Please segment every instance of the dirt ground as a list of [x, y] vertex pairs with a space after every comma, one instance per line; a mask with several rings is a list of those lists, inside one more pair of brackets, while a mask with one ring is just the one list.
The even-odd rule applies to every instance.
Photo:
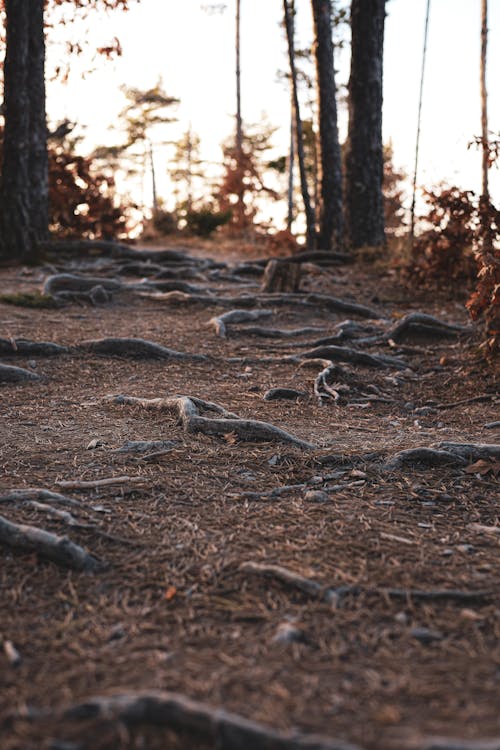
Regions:
[[[237, 748], [335, 747], [332, 737], [363, 750], [500, 747], [500, 546], [498, 458], [437, 465], [417, 461], [391, 465], [392, 457], [401, 450], [450, 442], [499, 444], [498, 369], [480, 359], [478, 332], [440, 338], [419, 334], [394, 343], [340, 344], [403, 359], [407, 369], [344, 365], [357, 383], [338, 400], [317, 398], [312, 389], [319, 370], [279, 358], [301, 353], [347, 318], [366, 324], [366, 320], [320, 306], [264, 305], [273, 312], [268, 319], [229, 326], [226, 339], [216, 335], [207, 320], [224, 311], [219, 305], [119, 292], [105, 304], [93, 305], [79, 298], [45, 310], [0, 303], [1, 338], [56, 342], [71, 348], [61, 356], [24, 356], [14, 350], [0, 360], [42, 376], [32, 383], [0, 383], [1, 517], [67, 536], [104, 563], [95, 573], [70, 570], [35, 553], [0, 547], [0, 743], [1, 750], [100, 750], [216, 747], [209, 738], [103, 712], [82, 720], [64, 711], [94, 696], [165, 690], [285, 732], [301, 731], [304, 744], [242, 743]], [[454, 323], [469, 324], [462, 302], [442, 293], [409, 292], [391, 271], [378, 266], [307, 266], [302, 288], [369, 305], [391, 322], [414, 310]], [[185, 431], [174, 413], [104, 400], [109, 394], [151, 398], [185, 395], [214, 402], [243, 418], [268, 422], [315, 446], [309, 450], [282, 442], [242, 440], [230, 430], [220, 436]], [[2, 293], [34, 292], [49, 273], [66, 269], [116, 278], [123, 270], [115, 261], [98, 259], [0, 271]], [[205, 359], [154, 360], [102, 355], [73, 347], [85, 340], [107, 337], [140, 337], [183, 353], [207, 355]], [[236, 253], [226, 269], [194, 264], [192, 283], [226, 296], [257, 293], [258, 276], [232, 274]], [[48, 489], [80, 502], [69, 510], [79, 523], [71, 523], [37, 505], [4, 501], [11, 489]], [[283, 330], [311, 326], [322, 330], [290, 338], [264, 338], [244, 331], [252, 325]], [[141, 453], [116, 451], [128, 441], [173, 441]], [[279, 386], [304, 392], [292, 400], [263, 400], [264, 393]], [[95, 488], [64, 488], [59, 482], [131, 478]], [[269, 568], [244, 563], [282, 567], [320, 585], [309, 589]], [[330, 738], [330, 745], [307, 744], [310, 733]], [[325, 591], [347, 586], [345, 595], [325, 596]], [[141, 276], [119, 275], [129, 283]]]

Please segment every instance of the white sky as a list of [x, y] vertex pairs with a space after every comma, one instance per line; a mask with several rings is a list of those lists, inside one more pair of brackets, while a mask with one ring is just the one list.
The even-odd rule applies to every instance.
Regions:
[[[208, 15], [201, 10], [204, 0], [142, 0], [127, 13], [113, 12], [108, 17], [94, 16], [89, 32], [92, 45], [118, 35], [125, 54], [115, 62], [101, 62], [96, 73], [83, 77], [84, 63], [75, 59], [68, 85], [63, 89], [55, 83], [49, 89], [49, 115], [55, 119], [66, 117], [86, 126], [90, 144], [117, 141], [108, 132], [124, 102], [118, 88], [122, 84], [150, 89], [161, 75], [166, 92], [181, 99], [178, 125], [166, 126], [165, 138], [176, 138], [190, 123], [201, 138], [204, 157], [211, 160], [220, 160], [219, 144], [233, 131], [235, 103], [234, 61], [234, 0], [226, 0], [227, 10], [223, 15]], [[480, 132], [479, 67], [480, 0], [432, 0], [423, 111], [419, 183], [427, 186], [442, 181], [480, 191], [480, 156], [474, 149], [468, 150], [467, 143]], [[384, 99], [384, 138], [393, 142], [396, 165], [412, 173], [426, 0], [388, 0], [385, 42]], [[251, 123], [259, 122], [265, 111], [270, 122], [280, 128], [275, 138], [279, 154], [286, 151], [289, 123], [289, 95], [277, 78], [277, 69], [286, 70], [285, 43], [279, 24], [282, 14], [282, 0], [242, 0], [242, 99], [243, 119]], [[500, 69], [500, 4], [490, 1], [489, 63], [490, 126], [493, 131], [500, 131], [500, 97], [492, 84], [493, 72]], [[311, 38], [310, 0], [296, 0], [298, 44], [309, 45]], [[347, 83], [349, 62], [347, 49], [337, 55], [338, 84]], [[500, 201], [500, 172], [493, 168], [491, 176], [493, 198]], [[159, 165], [161, 193], [161, 174], [167, 169], [165, 163]], [[345, 112], [341, 117], [341, 132], [345, 132]]]

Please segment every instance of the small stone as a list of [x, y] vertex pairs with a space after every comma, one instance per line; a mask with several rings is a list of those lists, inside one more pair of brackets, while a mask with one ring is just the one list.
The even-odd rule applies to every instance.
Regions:
[[37, 362], [34, 360], [29, 360], [28, 362], [28, 366], [32, 369], [36, 369], [37, 367]]
[[414, 413], [419, 416], [427, 416], [434, 413], [436, 411], [431, 407], [425, 406], [427, 407], [421, 407], [414, 409]]
[[105, 445], [107, 443], [97, 438], [95, 438], [91, 440], [87, 446], [86, 450], [92, 450]]
[[403, 611], [401, 611], [396, 614], [394, 618], [396, 622], [402, 625], [407, 625], [408, 623], [408, 618], [407, 614]]
[[448, 548], [444, 550], [441, 553], [442, 556], [451, 556], [455, 553], [454, 552], [452, 549]]
[[443, 640], [443, 635], [441, 632], [437, 631], [424, 627], [417, 627], [410, 630], [410, 635], [424, 645], [429, 645], [434, 642]]
[[475, 547], [473, 545], [469, 544], [460, 544], [456, 546], [456, 550], [463, 553], [472, 553], [475, 551]]
[[329, 502], [330, 500], [329, 494], [321, 490], [310, 490], [304, 493], [304, 500], [307, 502], [322, 503]]
[[304, 631], [295, 625], [289, 622], [283, 622], [279, 624], [275, 634], [271, 642], [286, 645], [293, 643], [301, 643], [305, 642], [306, 638]]

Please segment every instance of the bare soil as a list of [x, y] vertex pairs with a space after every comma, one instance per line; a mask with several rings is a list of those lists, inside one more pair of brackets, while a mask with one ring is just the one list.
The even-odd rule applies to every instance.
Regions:
[[[225, 339], [205, 325], [222, 308], [203, 304], [174, 303], [135, 294], [115, 294], [111, 303], [95, 306], [76, 300], [52, 309], [33, 309], [0, 303], [1, 337], [73, 345], [85, 340], [106, 337], [140, 337], [181, 352], [207, 355], [204, 361], [126, 359], [72, 349], [58, 357], [3, 355], [2, 363], [23, 367], [43, 377], [34, 383], [0, 384], [0, 496], [13, 489], [38, 488], [59, 492], [82, 503], [71, 511], [81, 524], [73, 528], [33, 506], [0, 502], [2, 517], [66, 535], [106, 564], [94, 574], [69, 570], [37, 555], [0, 546], [0, 745], [3, 750], [48, 748], [94, 750], [214, 747], [206, 738], [101, 716], [81, 721], [61, 715], [66, 708], [93, 696], [139, 691], [171, 691], [280, 730], [298, 730], [346, 740], [365, 750], [435, 747], [429, 738], [495, 739], [500, 748], [500, 558], [498, 461], [452, 465], [408, 465], [388, 470], [387, 461], [402, 449], [433, 446], [442, 441], [498, 444], [500, 430], [485, 426], [499, 419], [498, 369], [481, 358], [479, 333], [452, 338], [414, 337], [363, 349], [402, 357], [410, 368], [402, 371], [346, 365], [365, 385], [376, 385], [386, 401], [349, 397], [320, 404], [312, 389], [318, 370], [283, 362], [258, 362], [304, 351], [303, 344], [328, 335], [347, 316], [315, 307], [271, 306], [273, 316], [259, 325], [282, 329], [318, 326], [325, 331], [284, 340], [245, 335], [246, 324], [231, 326]], [[427, 312], [449, 322], [469, 324], [462, 302], [442, 293], [408, 291], [385, 267], [346, 265], [323, 270], [310, 266], [301, 287], [376, 307], [391, 322], [411, 311]], [[267, 421], [318, 447], [310, 451], [275, 442], [243, 442], [230, 432], [220, 437], [185, 431], [172, 413], [104, 401], [110, 393], [153, 399], [181, 394], [215, 402], [243, 418]], [[329, 588], [357, 587], [335, 604], [271, 576], [252, 575], [240, 567], [249, 562], [279, 565]], [[51, 268], [1, 270], [0, 281], [3, 293], [35, 292]], [[193, 282], [229, 296], [257, 290], [202, 272]], [[174, 440], [168, 449], [138, 453], [115, 452], [128, 441]], [[487, 592], [482, 600], [419, 599], [410, 592]], [[58, 482], [125, 477], [136, 480], [88, 489], [62, 489]], [[116, 275], [116, 266], [96, 267], [98, 260], [55, 264], [94, 275]], [[273, 387], [294, 388], [307, 394], [292, 400], [263, 400], [264, 392]], [[264, 494], [288, 485], [303, 485], [280, 495]], [[285, 622], [294, 626], [294, 636], [281, 638]]]

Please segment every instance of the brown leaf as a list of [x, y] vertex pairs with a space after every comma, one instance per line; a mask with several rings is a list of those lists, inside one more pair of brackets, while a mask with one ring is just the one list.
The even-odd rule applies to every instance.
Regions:
[[465, 472], [469, 474], [480, 474], [481, 476], [486, 475], [491, 472], [496, 476], [500, 473], [500, 460], [493, 460], [489, 461], [487, 460], [481, 459], [466, 467]]

